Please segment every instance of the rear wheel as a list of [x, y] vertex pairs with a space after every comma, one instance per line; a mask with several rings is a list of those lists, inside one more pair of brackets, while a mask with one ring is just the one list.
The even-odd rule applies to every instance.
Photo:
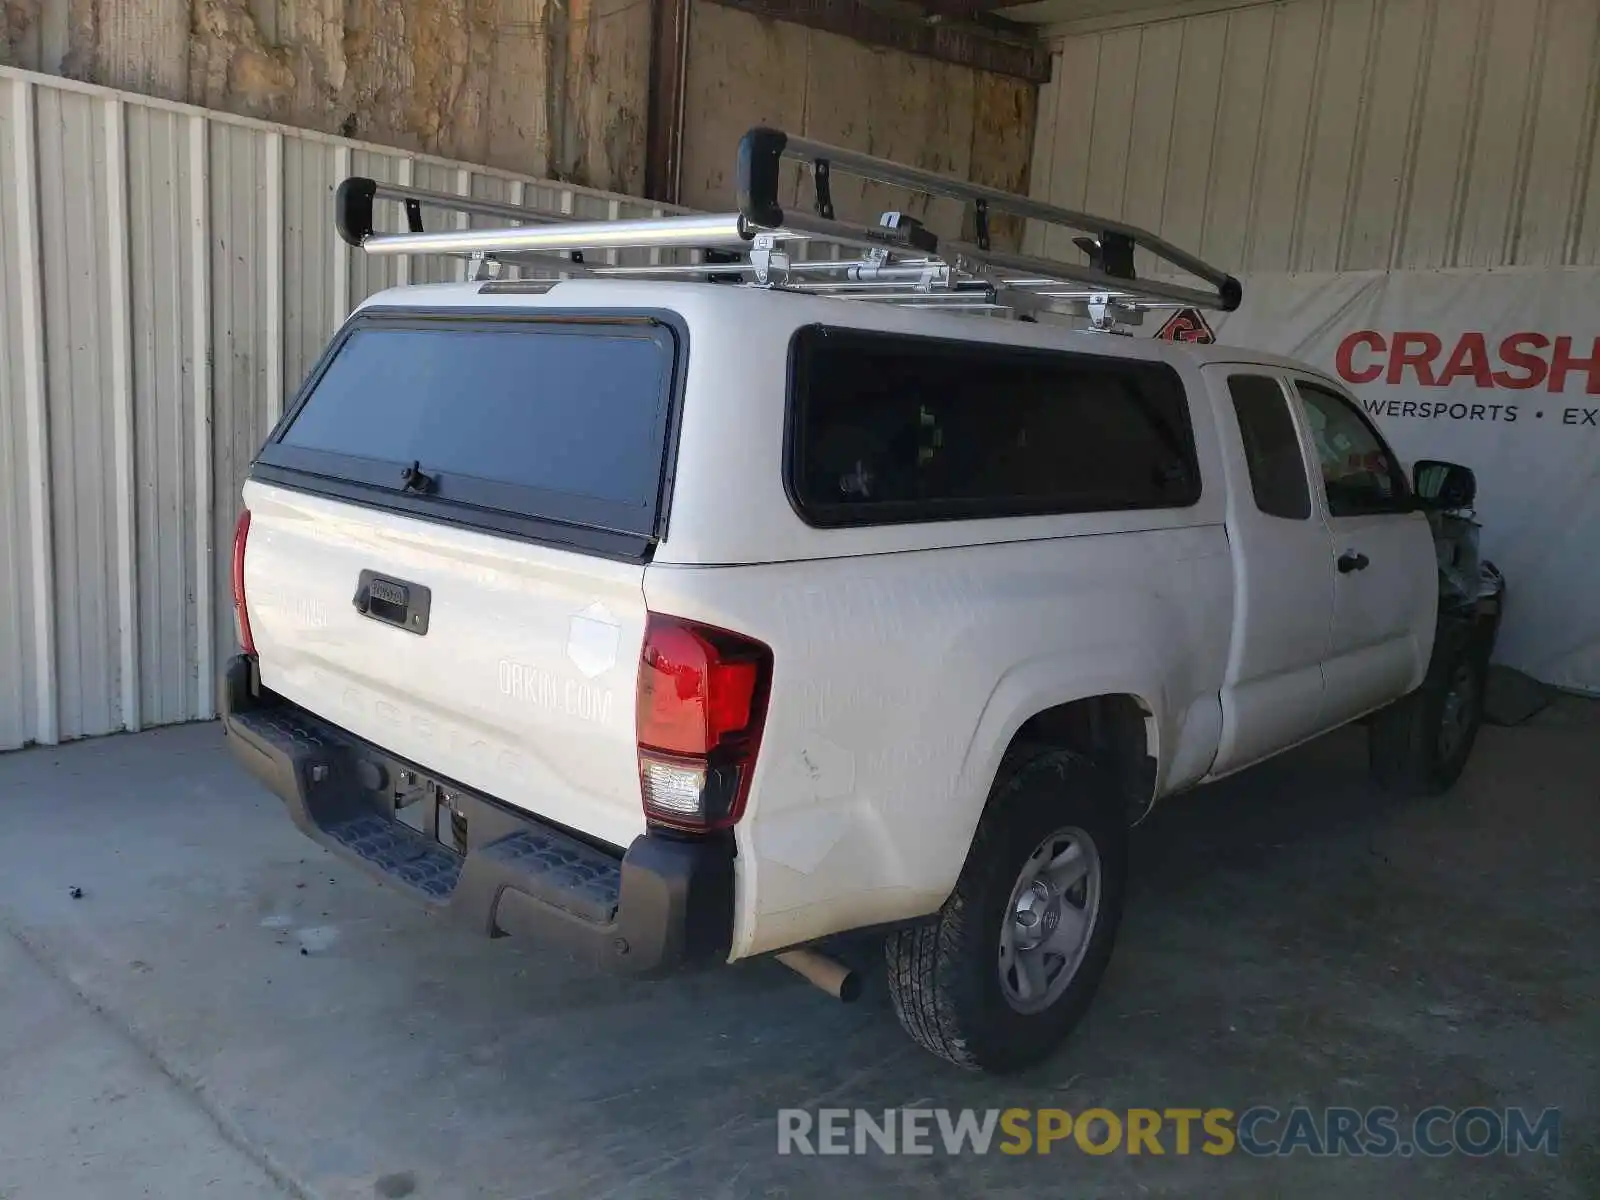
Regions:
[[1372, 780], [1384, 789], [1401, 795], [1434, 795], [1443, 793], [1457, 782], [1471, 753], [1482, 720], [1487, 666], [1472, 624], [1464, 620], [1441, 622], [1427, 676], [1418, 690], [1375, 715], [1369, 728], [1369, 768]]
[[1087, 760], [1069, 751], [1042, 751], [1009, 771], [996, 787], [980, 823], [961, 876], [935, 923], [891, 934], [886, 945], [889, 990], [903, 1028], [924, 1048], [964, 1068], [991, 1071], [1018, 1070], [1041, 1060], [1065, 1037], [1087, 1008], [1109, 961], [1125, 893], [1127, 830], [1123, 806], [1111, 781]]

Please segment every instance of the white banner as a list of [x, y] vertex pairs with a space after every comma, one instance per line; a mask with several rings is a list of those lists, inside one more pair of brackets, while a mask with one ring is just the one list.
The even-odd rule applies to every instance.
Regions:
[[1337, 375], [1352, 389], [1407, 463], [1425, 457], [1461, 462], [1476, 471], [1483, 554], [1506, 575], [1508, 604], [1496, 658], [1553, 684], [1600, 694], [1600, 269], [1506, 270], [1260, 276], [1245, 281], [1245, 304], [1236, 314], [1208, 316], [1220, 342], [1292, 355]]

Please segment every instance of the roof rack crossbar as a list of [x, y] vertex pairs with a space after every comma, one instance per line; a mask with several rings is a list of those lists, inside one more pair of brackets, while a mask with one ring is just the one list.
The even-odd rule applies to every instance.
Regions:
[[[606, 220], [358, 178], [341, 182], [336, 199], [335, 226], [344, 240], [374, 255], [438, 254], [463, 256], [480, 262], [474, 279], [492, 279], [497, 289], [551, 284], [526, 277], [528, 271], [567, 275], [697, 279], [937, 308], [973, 309], [1025, 316], [1050, 312], [1089, 318], [1096, 329], [1139, 323], [1145, 310], [1188, 306], [1233, 311], [1243, 300], [1237, 279], [1144, 229], [759, 126], [741, 139], [737, 162], [738, 211]], [[839, 219], [833, 210], [830, 180], [838, 172], [971, 205], [977, 242], [941, 237], [907, 213], [885, 213], [876, 226]], [[991, 217], [1003, 213], [1080, 232], [1073, 240], [1088, 262], [1071, 262], [996, 249], [989, 235]], [[786, 210], [778, 201], [782, 162], [808, 163], [819, 186], [816, 211]], [[423, 206], [512, 222], [505, 227], [423, 230], [421, 213]], [[1134, 250], [1143, 250], [1195, 281], [1134, 276]], [[403, 205], [406, 232], [379, 232], [373, 220], [373, 205], [382, 199]], [[651, 250], [649, 263], [617, 259], [616, 250]], [[524, 278], [500, 281], [496, 264], [515, 266]], [[607, 262], [584, 262], [586, 251], [606, 251]]]
[[948, 242], [943, 244], [946, 251], [1005, 270], [1052, 276], [1059, 280], [1074, 282], [1099, 291], [1124, 292], [1171, 301], [1178, 304], [1203, 308], [1227, 307], [1225, 303], [1219, 305], [1219, 294], [1162, 280], [1145, 278], [1136, 281], [1092, 268], [1024, 255], [981, 250], [975, 245]]
[[[1186, 301], [1227, 310], [1237, 309], [1242, 296], [1238, 279], [1146, 229], [1008, 192], [892, 160], [758, 126], [739, 142], [739, 213], [765, 227], [801, 222], [778, 203], [779, 163], [785, 158], [812, 165], [825, 162], [827, 176], [843, 171], [863, 179], [984, 206], [984, 225], [993, 213], [1007, 213], [1092, 235], [1102, 244], [1122, 241], [1127, 270], [1107, 270], [1106, 274], [1126, 282], [1131, 276], [1131, 252], [1135, 247], [1215, 287], [1216, 293], [1190, 292], [1206, 299]], [[974, 252], [990, 254], [988, 246], [974, 246]], [[1071, 265], [1056, 262], [1053, 269]]]
[[557, 225], [532, 225], [509, 228], [486, 228], [427, 233], [370, 234], [359, 244], [371, 255], [428, 254], [511, 254], [521, 251], [560, 251], [617, 249], [643, 247], [698, 249], [711, 248], [744, 249], [751, 241], [738, 214], [705, 215], [579, 222]]

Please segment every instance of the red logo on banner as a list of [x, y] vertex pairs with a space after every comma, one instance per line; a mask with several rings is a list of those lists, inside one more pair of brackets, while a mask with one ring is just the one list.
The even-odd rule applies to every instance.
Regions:
[[1215, 344], [1216, 338], [1201, 312], [1194, 308], [1183, 308], [1173, 313], [1154, 336], [1158, 339], [1173, 342], [1184, 342], [1196, 344]]
[[1334, 357], [1339, 377], [1355, 385], [1382, 381], [1392, 386], [1411, 383], [1424, 388], [1447, 387], [1459, 380], [1472, 382], [1476, 388], [1518, 391], [1540, 389], [1553, 393], [1576, 391], [1579, 379], [1587, 395], [1600, 395], [1600, 336], [1585, 343], [1570, 336], [1553, 336], [1538, 332], [1516, 332], [1496, 340], [1482, 332], [1465, 332], [1448, 349], [1444, 339], [1430, 331], [1403, 331], [1386, 334], [1371, 329], [1352, 332], [1343, 338]]

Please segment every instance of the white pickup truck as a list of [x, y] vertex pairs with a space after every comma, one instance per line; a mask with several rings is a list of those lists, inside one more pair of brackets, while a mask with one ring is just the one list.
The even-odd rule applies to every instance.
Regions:
[[[493, 279], [403, 288], [374, 296], [345, 324], [263, 448], [244, 487], [233, 569], [241, 652], [224, 672], [225, 727], [236, 757], [273, 789], [310, 836], [489, 934], [549, 939], [616, 969], [649, 973], [795, 950], [846, 930], [884, 930], [889, 988], [905, 1029], [924, 1047], [965, 1067], [1004, 1070], [1039, 1060], [1072, 1027], [1105, 971], [1124, 902], [1127, 832], [1161, 798], [1232, 773], [1340, 725], [1370, 716], [1372, 773], [1381, 785], [1438, 792], [1460, 774], [1473, 741], [1500, 598], [1495, 585], [1441, 590], [1440, 511], [1471, 505], [1471, 472], [1448, 463], [1418, 466], [1434, 499], [1421, 502], [1382, 437], [1335, 379], [1299, 363], [1237, 349], [1177, 344], [808, 293], [795, 263], [750, 255], [761, 287], [653, 278]], [[341, 197], [341, 231], [370, 251], [495, 250], [487, 235], [521, 235], [504, 253], [655, 242], [622, 222], [433, 234], [373, 234], [374, 184], [353, 180]], [[867, 265], [938, 262], [924, 232], [900, 220], [892, 254], [868, 248]], [[746, 198], [736, 236], [795, 226]], [[1124, 279], [1103, 259], [1079, 274]]]

